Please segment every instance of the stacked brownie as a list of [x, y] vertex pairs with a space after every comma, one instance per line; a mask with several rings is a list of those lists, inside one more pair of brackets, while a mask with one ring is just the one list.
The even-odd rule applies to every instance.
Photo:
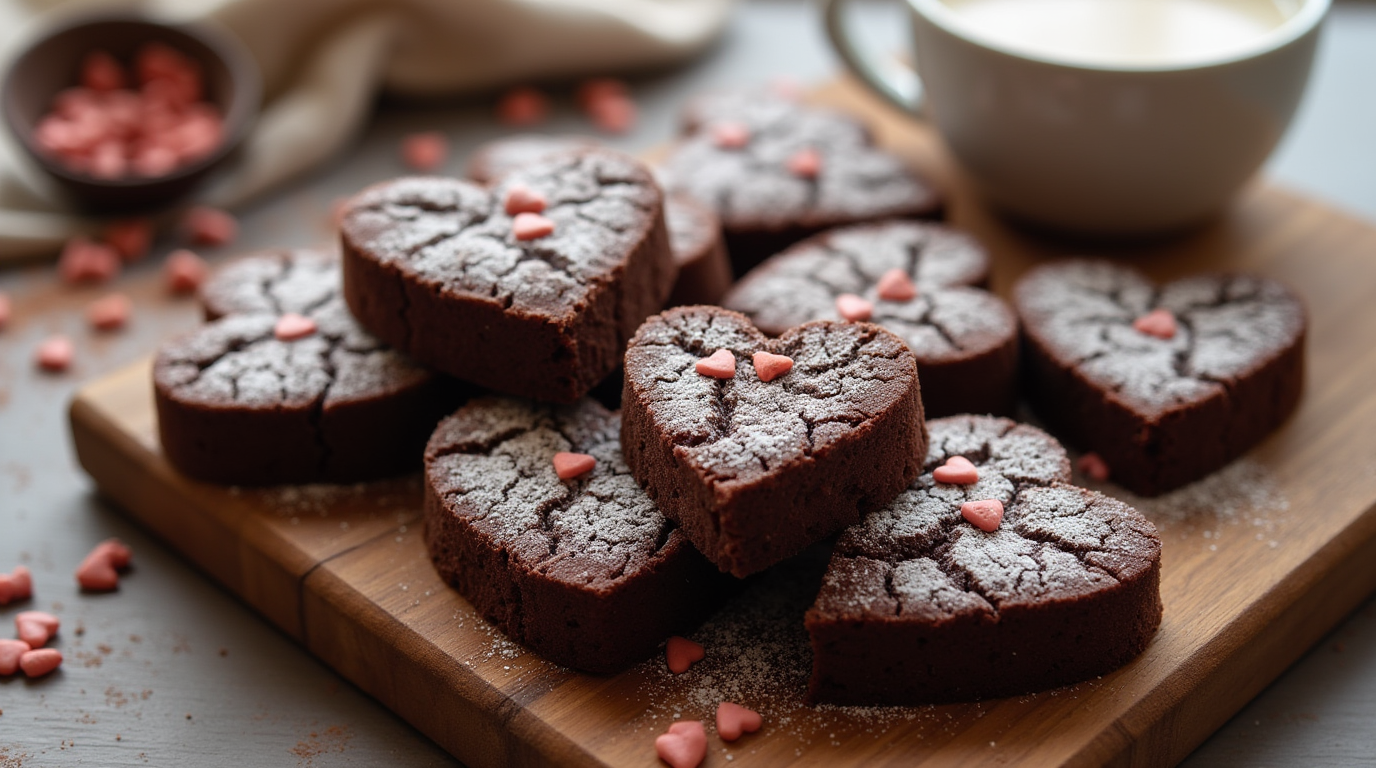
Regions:
[[555, 402], [574, 403], [619, 365], [625, 344], [643, 319], [663, 307], [678, 272], [669, 247], [661, 192], [648, 169], [633, 159], [609, 150], [591, 149], [558, 155], [514, 171], [488, 187], [457, 179], [425, 177], [404, 178], [372, 186], [347, 201], [341, 222], [345, 299], [360, 323], [383, 340], [437, 370], [496, 391]]
[[692, 196], [714, 210], [721, 222], [737, 276], [791, 244], [830, 227], [894, 218], [940, 218], [944, 206], [940, 193], [896, 156], [876, 146], [866, 126], [850, 115], [803, 105], [777, 93], [745, 91], [703, 96], [689, 106], [684, 119], [685, 135], [663, 164], [666, 190]]
[[299, 249], [258, 252], [231, 263], [204, 286], [202, 297], [208, 325], [164, 344], [155, 358], [153, 377], [159, 432], [164, 454], [177, 470], [200, 481], [245, 485], [325, 481], [352, 482], [412, 471], [420, 465], [421, 451], [436, 421], [461, 401], [465, 389], [421, 367], [367, 333], [352, 319], [342, 299], [339, 260], [332, 252]]
[[848, 300], [858, 304], [865, 318], [898, 334], [916, 356], [925, 412], [930, 417], [969, 413], [1011, 414], [1016, 397], [1018, 335], [1015, 315], [1000, 299], [983, 289], [989, 282], [989, 256], [973, 238], [941, 224], [901, 221], [832, 229], [770, 258], [746, 275], [722, 301], [723, 306], [746, 314], [765, 333], [776, 336], [788, 328], [811, 320], [840, 319]]
[[[572, 406], [553, 406], [500, 398], [479, 398], [439, 424], [426, 450], [426, 543], [439, 573], [509, 636], [557, 663], [592, 672], [614, 672], [649, 655], [670, 634], [688, 631], [716, 607], [729, 583], [685, 538], [638, 485], [620, 455], [620, 417], [587, 398]], [[554, 459], [562, 451], [593, 457], [596, 465], [577, 478], [560, 479]]]

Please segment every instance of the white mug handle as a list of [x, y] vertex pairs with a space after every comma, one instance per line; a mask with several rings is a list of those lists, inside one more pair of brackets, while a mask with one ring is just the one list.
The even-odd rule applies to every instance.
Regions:
[[861, 49], [855, 42], [845, 18], [844, 8], [850, 0], [823, 0], [823, 11], [827, 34], [833, 46], [851, 72], [876, 93], [901, 110], [916, 114], [923, 110], [924, 100], [922, 84], [915, 69], [889, 57], [879, 58]]

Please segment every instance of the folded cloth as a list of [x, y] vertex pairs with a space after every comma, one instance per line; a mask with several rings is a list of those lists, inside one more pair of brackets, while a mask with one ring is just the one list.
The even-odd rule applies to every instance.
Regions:
[[[130, 7], [170, 21], [203, 20], [217, 22], [239, 37], [255, 58], [262, 73], [265, 97], [260, 115], [230, 167], [198, 195], [200, 202], [232, 209], [326, 161], [347, 145], [364, 124], [378, 89], [406, 96], [431, 98], [554, 77], [566, 78], [666, 65], [698, 53], [720, 33], [727, 19], [732, 0], [207, 0], [134, 3], [48, 2], [0, 0], [0, 29], [21, 30], [0, 38], [0, 54], [9, 59], [30, 35], [41, 32], [60, 13]], [[71, 235], [94, 230], [99, 223], [66, 211], [46, 180], [26, 166], [9, 136], [0, 141], [0, 262], [54, 252]]]

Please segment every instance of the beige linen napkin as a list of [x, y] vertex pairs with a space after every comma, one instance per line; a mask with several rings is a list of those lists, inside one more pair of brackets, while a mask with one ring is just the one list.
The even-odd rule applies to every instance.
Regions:
[[[733, 0], [206, 0], [151, 2], [51, 2], [0, 0], [0, 54], [8, 60], [27, 38], [61, 15], [98, 8], [139, 8], [171, 21], [206, 18], [227, 27], [249, 48], [262, 72], [265, 94], [261, 112], [234, 165], [198, 197], [207, 203], [232, 209], [325, 161], [345, 147], [364, 125], [378, 88], [407, 96], [434, 97], [554, 77], [568, 78], [670, 64], [700, 52], [723, 28]], [[0, 262], [56, 251], [71, 234], [92, 230], [97, 223], [65, 212], [46, 182], [21, 159], [9, 136], [0, 141]]]

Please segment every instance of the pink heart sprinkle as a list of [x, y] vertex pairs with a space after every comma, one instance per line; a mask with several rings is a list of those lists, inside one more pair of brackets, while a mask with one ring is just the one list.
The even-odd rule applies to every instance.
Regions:
[[541, 91], [528, 87], [518, 87], [507, 92], [498, 104], [498, 118], [500, 122], [512, 126], [528, 126], [544, 121], [549, 114], [549, 100]]
[[294, 341], [308, 337], [316, 333], [317, 325], [312, 319], [296, 313], [287, 313], [279, 317], [274, 327], [274, 336], [280, 341]]
[[513, 234], [518, 241], [526, 241], [545, 237], [553, 233], [555, 229], [555, 225], [553, 221], [536, 213], [519, 213], [513, 218], [512, 227]]
[[872, 303], [857, 295], [848, 293], [837, 296], [835, 303], [837, 311], [846, 321], [866, 321], [872, 317], [874, 307]]
[[546, 198], [538, 192], [521, 183], [514, 183], [507, 189], [504, 205], [506, 213], [513, 216], [523, 213], [539, 214], [547, 208]]
[[808, 148], [799, 151], [788, 158], [787, 165], [788, 170], [795, 176], [806, 179], [814, 179], [820, 174], [822, 163], [821, 155], [816, 149]]
[[707, 747], [705, 730], [700, 721], [679, 721], [670, 726], [668, 733], [656, 737], [655, 742], [656, 752], [660, 759], [673, 768], [696, 768], [705, 759]]
[[12, 304], [8, 295], [0, 292], [0, 330], [2, 330], [8, 323], [12, 315]]
[[59, 629], [59, 622], [57, 618], [47, 613], [35, 611], [20, 612], [15, 617], [15, 622], [18, 638], [26, 643], [32, 648], [39, 648], [45, 645]]
[[994, 499], [965, 502], [961, 506], [961, 513], [964, 518], [973, 525], [986, 532], [994, 532], [999, 526], [1004, 514], [1004, 509], [1001, 501]]
[[733, 353], [726, 349], [719, 349], [710, 356], [699, 360], [695, 364], [695, 371], [701, 375], [721, 379], [730, 379], [734, 377], [736, 369], [736, 360]]
[[712, 129], [712, 136], [714, 144], [718, 147], [724, 149], [739, 149], [745, 147], [750, 141], [750, 132], [748, 127], [741, 123], [733, 122], [716, 123]]
[[672, 635], [666, 642], [666, 663], [671, 672], [675, 674], [681, 674], [689, 670], [692, 664], [703, 659], [705, 655], [705, 649], [699, 644], [688, 639]]
[[128, 297], [122, 294], [112, 294], [92, 302], [87, 308], [87, 320], [94, 329], [102, 331], [109, 331], [119, 329], [125, 325], [132, 311], [132, 304]]
[[953, 456], [948, 459], [945, 464], [934, 469], [933, 477], [936, 482], [960, 485], [969, 485], [978, 482], [978, 471], [975, 465], [963, 456]]
[[63, 658], [59, 650], [44, 648], [26, 652], [20, 657], [19, 666], [29, 678], [41, 677], [54, 671], [62, 664]]
[[626, 95], [608, 95], [596, 98], [589, 106], [589, 113], [594, 124], [603, 132], [615, 134], [623, 134], [629, 131], [635, 126], [638, 115], [636, 104]]
[[66, 370], [71, 364], [74, 358], [74, 348], [72, 342], [64, 336], [59, 335], [48, 338], [40, 344], [36, 352], [36, 362], [41, 369], [51, 372], [61, 372]]
[[565, 452], [557, 452], [553, 457], [552, 462], [557, 475], [562, 481], [576, 478], [592, 470], [595, 466], [596, 460], [593, 456], [581, 453]]
[[1168, 310], [1158, 308], [1136, 319], [1133, 323], [1134, 329], [1141, 333], [1165, 340], [1173, 338], [1177, 330], [1177, 325], [1174, 315]]
[[401, 150], [403, 162], [411, 169], [424, 172], [432, 171], [444, 164], [448, 153], [448, 144], [444, 135], [436, 130], [407, 135], [403, 138]]
[[144, 218], [137, 218], [116, 222], [108, 226], [102, 233], [102, 240], [117, 251], [121, 258], [126, 262], [138, 261], [147, 255], [153, 236], [153, 226], [151, 220]]
[[791, 357], [761, 351], [752, 354], [752, 361], [760, 381], [769, 382], [789, 372], [795, 363]]
[[184, 219], [183, 226], [193, 243], [215, 246], [227, 244], [237, 237], [238, 222], [232, 215], [222, 210], [205, 206], [199, 206], [190, 210]]
[[1083, 455], [1077, 460], [1076, 467], [1083, 475], [1093, 480], [1101, 482], [1108, 480], [1110, 473], [1107, 463], [1097, 453], [1091, 452]]
[[886, 272], [878, 281], [877, 290], [879, 297], [887, 301], [900, 302], [910, 301], [918, 295], [917, 287], [907, 272], [901, 269], [895, 268]]
[[32, 650], [28, 644], [20, 640], [6, 639], [0, 639], [0, 676], [12, 675], [19, 670], [20, 660], [22, 656]]
[[196, 291], [206, 278], [208, 271], [208, 264], [199, 256], [188, 249], [178, 249], [168, 256], [164, 266], [164, 276], [169, 291], [175, 294], [188, 294]]
[[719, 736], [726, 741], [734, 741], [745, 733], [754, 733], [762, 727], [762, 718], [757, 712], [731, 702], [725, 701], [719, 703], [716, 715], [716, 725]]

